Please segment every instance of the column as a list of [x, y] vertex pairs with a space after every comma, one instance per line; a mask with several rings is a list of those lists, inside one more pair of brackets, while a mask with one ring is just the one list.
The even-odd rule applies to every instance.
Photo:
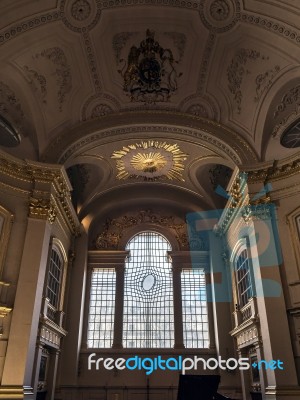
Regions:
[[55, 396], [56, 379], [57, 375], [58, 359], [59, 361], [60, 350], [58, 349], [52, 349], [50, 353], [50, 360], [49, 371], [47, 376], [48, 396], [47, 398], [50, 400], [54, 400]]
[[[211, 288], [208, 284], [208, 291], [207, 295], [209, 296], [209, 289], [211, 289], [211, 294], [210, 303], [213, 310], [213, 317], [215, 332], [215, 342], [217, 355], [222, 357], [223, 361], [232, 358], [236, 358], [236, 353], [234, 347], [234, 343], [230, 334], [232, 327], [232, 289], [231, 274], [229, 266], [224, 256], [224, 237], [217, 236], [213, 231], [209, 233], [210, 239], [210, 270]], [[221, 376], [220, 390], [224, 387], [235, 389], [239, 387], [239, 383], [237, 383], [236, 374], [230, 371], [224, 370], [220, 370], [219, 372]]]
[[[240, 371], [242, 388], [243, 399], [246, 400], [250, 399], [250, 389], [251, 385], [250, 374], [251, 374], [250, 370], [246, 370], [244, 371]], [[248, 354], [247, 349], [239, 349], [237, 352], [238, 358], [248, 358]]]
[[81, 235], [74, 240], [74, 247], [76, 250], [73, 265], [69, 265], [70, 269], [69, 274], [70, 279], [68, 285], [65, 296], [66, 300], [66, 328], [67, 332], [71, 332], [64, 339], [62, 362], [60, 369], [60, 385], [76, 385], [80, 350], [83, 342], [87, 342], [83, 339], [82, 341], [83, 332], [86, 328], [84, 322], [85, 291], [87, 267], [87, 251], [88, 243], [86, 233], [82, 230]]
[[39, 378], [40, 365], [41, 361], [42, 353], [44, 346], [41, 342], [37, 344], [36, 353], [35, 366], [34, 371], [35, 371], [33, 379], [33, 390], [36, 395], [37, 391], [37, 390]]
[[28, 222], [22, 257], [14, 307], [14, 311], [12, 317], [10, 333], [7, 350], [3, 373], [2, 386], [10, 386], [25, 387], [28, 394], [28, 399], [33, 399], [32, 389], [32, 376], [34, 361], [39, 320], [45, 276], [49, 247], [51, 227], [48, 220], [28, 218]]
[[[279, 387], [293, 386], [297, 386], [297, 379], [288, 323], [286, 308], [280, 273], [280, 267], [281, 261], [277, 254], [278, 249], [277, 245], [276, 234], [273, 227], [275, 221], [272, 212], [272, 204], [268, 205], [258, 205], [253, 211], [253, 223], [255, 235], [250, 235], [250, 241], [251, 253], [257, 292], [257, 301], [258, 313], [260, 318], [261, 332], [265, 360], [281, 360], [284, 364], [284, 370], [278, 369], [267, 369], [265, 375], [266, 397], [269, 390], [270, 398], [274, 398], [272, 393]], [[277, 399], [286, 398], [277, 395]]]

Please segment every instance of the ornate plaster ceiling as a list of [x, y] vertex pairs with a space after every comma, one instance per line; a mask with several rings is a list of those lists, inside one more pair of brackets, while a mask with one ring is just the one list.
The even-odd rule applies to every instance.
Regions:
[[[62, 163], [67, 167], [77, 164], [91, 164], [92, 182], [101, 177], [101, 190], [95, 185], [86, 190], [82, 203], [86, 205], [108, 190], [116, 190], [125, 183], [117, 178], [118, 171], [111, 154], [127, 145], [153, 139], [179, 146], [187, 156], [182, 174], [184, 181], [173, 183], [178, 190], [187, 190], [204, 195], [205, 191], [199, 170], [204, 165], [246, 166], [296, 156], [300, 150], [282, 147], [279, 139], [289, 124], [296, 122], [299, 117], [300, 97], [299, 83], [300, 35], [299, 22], [300, 6], [299, 1], [213, 0], [44, 0], [39, 2], [27, 0], [2, 0], [0, 6], [0, 113], [18, 132], [22, 138], [20, 146], [6, 150], [18, 157]], [[136, 184], [141, 185], [145, 171], [136, 177]], [[169, 158], [161, 154], [165, 162]], [[166, 163], [158, 168], [167, 168]]]

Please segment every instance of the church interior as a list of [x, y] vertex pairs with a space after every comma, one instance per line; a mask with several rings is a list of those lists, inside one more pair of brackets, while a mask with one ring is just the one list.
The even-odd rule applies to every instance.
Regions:
[[[300, 1], [291, 0], [0, 0], [0, 399], [57, 400], [205, 400], [200, 384], [193, 389], [193, 378], [219, 379], [218, 393], [208, 399], [257, 400], [300, 400]], [[154, 359], [164, 362], [149, 370]], [[179, 380], [186, 383], [186, 389], [178, 390]], [[248, 360], [247, 368], [241, 368], [240, 359]], [[183, 375], [181, 362], [187, 367]]]

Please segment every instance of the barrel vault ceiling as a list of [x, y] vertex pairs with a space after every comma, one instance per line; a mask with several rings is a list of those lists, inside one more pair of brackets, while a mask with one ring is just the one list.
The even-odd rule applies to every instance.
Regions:
[[[299, 117], [300, 95], [300, 24], [300, 4], [298, 0], [45, 0], [0, 0], [0, 113], [19, 131], [22, 140], [19, 146], [5, 150], [18, 157], [53, 163], [60, 162], [79, 176], [82, 182], [81, 206], [89, 207], [101, 198], [111, 203], [118, 188], [147, 183], [146, 193], [153, 193], [153, 187], [171, 187], [183, 191], [186, 199], [192, 192], [202, 199], [212, 188], [221, 175], [224, 182], [228, 169], [240, 164], [244, 166], [297, 156], [298, 150], [285, 148], [279, 142], [284, 129]], [[154, 156], [155, 169], [147, 165]], [[163, 70], [159, 84], [154, 79]], [[164, 196], [164, 191], [160, 189], [160, 201]], [[142, 61], [139, 55], [148, 53]]]

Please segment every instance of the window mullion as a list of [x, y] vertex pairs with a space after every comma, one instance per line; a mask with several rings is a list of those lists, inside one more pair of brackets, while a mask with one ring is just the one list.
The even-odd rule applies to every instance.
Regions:
[[115, 307], [114, 330], [113, 348], [123, 348], [122, 342], [123, 330], [123, 320], [124, 298], [124, 288], [125, 270], [125, 266], [118, 266], [116, 269], [116, 288]]
[[173, 262], [173, 269], [172, 267], [173, 275], [173, 284], [174, 314], [175, 312], [174, 318], [175, 340], [174, 347], [175, 349], [184, 348], [183, 337], [183, 325], [182, 306], [181, 283], [181, 274], [182, 268], [178, 266]]

